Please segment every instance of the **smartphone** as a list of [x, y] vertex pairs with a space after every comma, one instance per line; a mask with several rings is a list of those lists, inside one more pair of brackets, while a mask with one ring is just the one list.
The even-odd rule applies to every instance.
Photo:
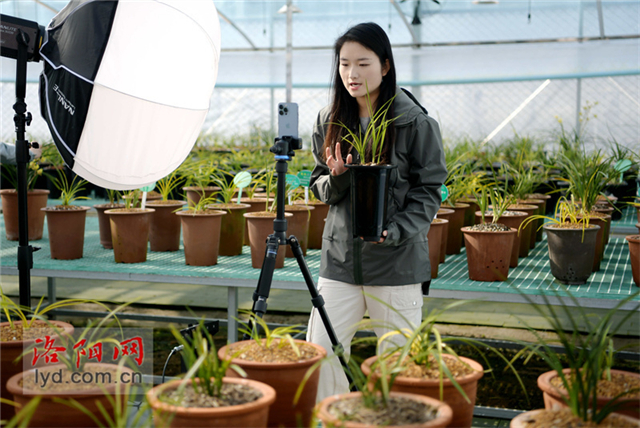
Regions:
[[297, 103], [278, 103], [278, 136], [281, 137], [288, 136], [298, 138], [298, 107]]

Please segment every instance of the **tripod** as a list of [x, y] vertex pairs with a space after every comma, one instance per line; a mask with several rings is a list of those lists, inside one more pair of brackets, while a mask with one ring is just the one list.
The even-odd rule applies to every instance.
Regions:
[[[295, 236], [286, 237], [287, 225], [284, 209], [285, 202], [287, 163], [294, 155], [293, 147], [301, 147], [300, 140], [291, 136], [276, 137], [274, 146], [269, 149], [275, 154], [277, 179], [277, 214], [274, 223], [274, 233], [269, 235], [263, 264], [256, 289], [253, 294], [253, 305], [252, 310], [255, 315], [262, 318], [266, 312], [268, 299], [273, 277], [279, 245], [289, 245], [301, 271], [310, 294], [313, 306], [317, 309], [331, 342], [334, 353], [340, 360], [350, 384], [353, 385], [353, 377], [344, 356], [344, 348], [338, 340], [324, 306], [324, 300], [317, 290], [306, 262], [299, 242]], [[254, 324], [250, 326], [252, 330], [258, 326]], [[250, 339], [246, 333], [244, 339]]]

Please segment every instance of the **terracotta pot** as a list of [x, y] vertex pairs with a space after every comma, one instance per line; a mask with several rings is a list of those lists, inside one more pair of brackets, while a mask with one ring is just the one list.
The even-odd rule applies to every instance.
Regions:
[[640, 286], [640, 235], [629, 235], [624, 238], [628, 241], [629, 249], [630, 261], [632, 269], [632, 274], [633, 280], [636, 286]]
[[[308, 240], [308, 235], [310, 223], [310, 214], [316, 209], [312, 206], [296, 205], [285, 205], [285, 212], [291, 213], [294, 216], [287, 221], [288, 226], [287, 231], [287, 237], [294, 235], [299, 242], [304, 256], [307, 254]], [[289, 246], [287, 246], [285, 252], [285, 258], [294, 258], [293, 252]]]
[[193, 207], [199, 202], [202, 197], [203, 193], [205, 198], [209, 197], [215, 194], [221, 190], [221, 188], [217, 186], [207, 186], [203, 188], [192, 186], [188, 187], [184, 187], [183, 190], [185, 193], [187, 201], [189, 207]]
[[[264, 211], [266, 210], [266, 206], [267, 198], [259, 198], [256, 197], [252, 198], [241, 198], [240, 201], [241, 203], [250, 205], [246, 212], [249, 213]], [[245, 221], [245, 228], [243, 245], [250, 245], [248, 227], [248, 223], [249, 222]], [[237, 199], [233, 199], [234, 202], [237, 202]]]
[[[247, 378], [261, 382], [271, 386], [276, 392], [276, 399], [270, 409], [268, 427], [274, 427], [309, 427], [311, 422], [313, 410], [316, 403], [316, 398], [319, 379], [319, 370], [315, 370], [306, 383], [298, 402], [294, 405], [293, 401], [299, 387], [310, 367], [326, 356], [326, 351], [322, 346], [301, 340], [295, 340], [296, 343], [309, 345], [316, 349], [317, 356], [308, 360], [289, 363], [268, 363], [249, 361], [238, 358], [231, 360], [247, 373]], [[228, 358], [227, 353], [231, 352], [228, 345], [221, 348], [218, 352], [219, 358]], [[233, 348], [245, 346], [255, 342], [251, 340], [233, 343]], [[240, 377], [234, 370], [228, 369], [226, 375], [230, 377]]]
[[[520, 240], [519, 257], [527, 257], [529, 253], [530, 249], [530, 241], [532, 236], [531, 231], [533, 225], [537, 222], [533, 222], [528, 224], [519, 231], [520, 236]], [[513, 211], [525, 212], [527, 214], [527, 218], [533, 215], [537, 212], [538, 208], [536, 205], [515, 204], [508, 207], [508, 210]]]
[[208, 206], [209, 209], [221, 210], [226, 212], [227, 214], [221, 218], [221, 225], [219, 251], [219, 256], [234, 256], [241, 255], [244, 243], [246, 223], [244, 215], [251, 206], [248, 204], [240, 204], [234, 203], [232, 204], [213, 204]]
[[640, 222], [635, 225], [638, 230], [639, 235], [640, 233]]
[[[87, 415], [78, 409], [55, 402], [54, 399], [74, 399], [106, 424], [100, 412], [98, 402], [107, 412], [112, 413], [113, 406], [109, 401], [106, 394], [119, 397], [125, 406], [128, 399], [124, 393], [124, 388], [120, 389], [117, 387], [124, 384], [97, 384], [95, 388], [87, 389], [42, 391], [42, 390], [25, 391], [20, 384], [24, 376], [35, 376], [35, 368], [12, 376], [7, 383], [7, 388], [13, 395], [15, 401], [23, 406], [27, 404], [37, 395], [43, 396], [28, 426], [32, 427], [94, 427], [99, 426]], [[92, 366], [103, 372], [108, 368], [116, 367], [118, 365], [102, 363], [86, 363], [85, 367]], [[48, 366], [47, 369], [56, 370], [61, 369], [65, 365]], [[122, 373], [127, 372], [132, 376], [133, 370], [122, 366]]]
[[78, 209], [66, 210], [57, 210], [52, 206], [41, 209], [46, 213], [51, 256], [52, 259], [69, 260], [82, 258], [83, 254], [84, 235], [85, 231], [86, 213], [91, 208], [87, 206], [75, 207]]
[[[26, 361], [13, 362], [20, 357], [27, 348], [35, 344], [35, 339], [29, 340], [6, 342], [0, 342], [0, 373], [1, 397], [5, 399], [12, 400], [13, 398], [6, 386], [8, 379], [24, 370], [26, 364], [30, 364]], [[50, 320], [49, 323], [54, 325], [61, 329], [66, 334], [71, 335], [74, 331], [73, 325], [62, 321]], [[3, 420], [10, 420], [14, 412], [14, 407], [4, 403], [0, 403], [0, 410]], [[1, 322], [0, 327], [8, 326], [10, 322]], [[55, 340], [56, 335], [51, 337]]]
[[469, 204], [456, 203], [454, 208], [446, 204], [446, 209], [452, 210], [455, 212], [445, 219], [449, 220], [446, 253], [448, 255], [459, 254], [462, 246], [462, 242], [463, 238], [461, 230], [464, 224], [464, 218], [466, 209], [469, 208]]
[[183, 427], [187, 428], [204, 427], [220, 428], [225, 427], [267, 427], [267, 423], [270, 405], [275, 401], [276, 395], [273, 388], [263, 383], [248, 379], [231, 378], [225, 377], [222, 382], [246, 385], [258, 390], [262, 393], [262, 397], [255, 401], [239, 405], [213, 408], [189, 408], [173, 406], [158, 399], [161, 394], [178, 388], [182, 380], [176, 380], [156, 386], [146, 393], [146, 397], [153, 411], [153, 418], [155, 427]]
[[636, 212], [638, 221], [640, 224], [640, 207], [636, 207]]
[[[244, 216], [247, 222], [251, 251], [252, 268], [261, 269], [263, 264], [266, 252], [266, 242], [269, 235], [274, 233], [274, 221], [276, 217], [276, 213], [269, 213], [269, 215], [262, 215], [266, 212], [261, 212], [245, 213]], [[285, 250], [283, 245], [280, 245], [276, 256], [275, 268], [284, 268]], [[285, 212], [285, 219], [289, 219], [294, 215]]]
[[175, 211], [180, 209], [188, 202], [182, 201], [166, 201], [166, 204], [159, 201], [153, 201], [146, 204], [146, 207], [156, 210], [151, 216], [149, 234], [150, 250], [159, 252], [172, 251], [178, 251], [180, 247], [181, 222]]
[[[309, 201], [307, 205], [311, 206], [315, 209], [311, 211], [311, 215], [309, 223], [309, 227], [307, 248], [312, 249], [322, 249], [322, 238], [325, 222], [330, 206], [320, 201]], [[294, 201], [294, 205], [305, 205], [304, 201]]]
[[136, 208], [128, 211], [124, 209], [114, 209], [105, 211], [110, 220], [114, 257], [116, 263], [138, 263], [146, 261], [151, 214], [156, 210], [147, 208], [144, 209]]
[[442, 246], [443, 237], [449, 222], [447, 220], [440, 218], [435, 218], [431, 223], [427, 236], [429, 249], [429, 254], [431, 269], [431, 279], [437, 278], [439, 265], [441, 256], [440, 254]]
[[[565, 394], [551, 384], [551, 380], [557, 376], [557, 372], [554, 370], [543, 373], [537, 378], [537, 384], [543, 394], [545, 409], [550, 410], [567, 407], [563, 397]], [[640, 418], [640, 406], [638, 406], [638, 398], [636, 397], [618, 400], [623, 403], [615, 412], [638, 419]], [[597, 396], [597, 408], [601, 409], [612, 400], [612, 397]], [[640, 374], [626, 371], [612, 369], [611, 374], [623, 374], [640, 380]], [[564, 376], [570, 376], [572, 369], [563, 369]]]
[[93, 206], [97, 212], [98, 221], [99, 225], [100, 243], [105, 249], [113, 249], [109, 216], [104, 213], [106, 210], [113, 209], [123, 208], [126, 206], [123, 204], [102, 204]]
[[543, 227], [547, 235], [551, 272], [554, 277], [564, 284], [569, 285], [576, 285], [585, 284], [590, 275], [591, 277], [593, 261], [596, 249], [596, 237], [600, 226], [590, 225], [590, 227], [584, 230], [584, 236], [582, 228], [574, 229], [568, 229], [553, 227], [546, 225]]
[[[547, 214], [548, 206], [547, 208], [547, 203], [551, 198], [551, 196], [547, 194], [535, 193], [526, 196], [528, 199], [539, 200], [543, 201], [540, 211], [537, 213], [543, 215]], [[537, 229], [536, 236], [536, 242], [542, 241], [543, 237], [543, 230], [540, 226], [543, 224], [543, 220], [539, 219], [536, 223], [537, 223], [536, 228]]]
[[[511, 211], [511, 213], [516, 215], [505, 215], [501, 216], [498, 222], [503, 224], [510, 228], [514, 228], [517, 232], [515, 237], [510, 258], [509, 268], [513, 268], [518, 266], [519, 251], [520, 247], [521, 235], [519, 228], [521, 224], [527, 216], [527, 212]], [[478, 225], [481, 221], [482, 216], [480, 211], [475, 212], [476, 222]], [[485, 214], [485, 221], [488, 223], [493, 221], [493, 215]]]
[[226, 215], [226, 211], [216, 210], [209, 210], [195, 214], [191, 211], [181, 211], [177, 213], [182, 223], [184, 248], [185, 254], [185, 264], [193, 266], [209, 266], [217, 264], [219, 251], [220, 235], [222, 217]]
[[[612, 216], [615, 208], [608, 206], [600, 206], [596, 205], [596, 207], [591, 211], [593, 211], [607, 215]], [[605, 222], [603, 235], [605, 248], [609, 241], [610, 235], [610, 231], [611, 221], [607, 221], [609, 222]]]
[[596, 250], [592, 264], [592, 272], [596, 272], [600, 270], [600, 265], [604, 255], [605, 246], [604, 239], [604, 232], [606, 223], [611, 221], [611, 216], [606, 215], [605, 217], [589, 217], [589, 223], [600, 227], [596, 236]]
[[[43, 233], [45, 214], [41, 209], [47, 206], [48, 190], [37, 189], [27, 192], [27, 196], [28, 240], [30, 241], [42, 239]], [[19, 241], [18, 196], [17, 191], [13, 189], [2, 189], [0, 193], [5, 226], [6, 238], [11, 241]]]
[[[543, 215], [546, 208], [546, 204], [545, 200], [539, 199], [526, 199], [522, 200], [519, 200], [518, 203], [529, 205], [533, 205], [537, 207], [537, 209], [534, 213], [534, 215]], [[529, 227], [530, 235], [529, 245], [529, 249], [534, 249], [537, 239], [538, 228], [542, 225], [542, 219], [538, 219], [530, 223]]]
[[[456, 379], [456, 381], [468, 397], [469, 401], [457, 390], [452, 381], [445, 376], [443, 380], [443, 390], [442, 401], [452, 408], [453, 417], [450, 423], [445, 426], [452, 427], [471, 427], [477, 392], [478, 381], [482, 378], [484, 373], [482, 365], [474, 360], [464, 357], [459, 358], [471, 367], [475, 372]], [[395, 380], [391, 389], [392, 391], [422, 395], [440, 400], [440, 379], [421, 379], [403, 376], [399, 375]], [[361, 365], [362, 370], [366, 377], [371, 373], [371, 367], [377, 359], [377, 356], [366, 359]], [[454, 359], [455, 357], [444, 354], [445, 360]]]
[[[511, 420], [510, 424], [510, 428], [529, 428], [534, 421], [539, 418], [541, 413], [553, 411], [545, 409], [537, 409], [522, 413], [517, 416]], [[626, 416], [615, 413], [612, 414], [627, 420], [631, 426], [637, 425], [637, 420], [630, 418]], [[558, 425], [557, 428], [570, 428], [569, 426], [563, 427]]]
[[454, 210], [444, 208], [440, 208], [437, 213], [437, 218], [444, 219], [448, 221], [444, 227], [443, 234], [441, 242], [440, 255], [440, 263], [444, 263], [446, 258], [448, 241], [448, 235], [449, 235], [448, 231], [451, 217], [455, 214]]
[[[442, 428], [447, 427], [452, 418], [452, 411], [450, 407], [444, 403], [433, 398], [420, 395], [397, 392], [390, 392], [391, 397], [403, 397], [421, 402], [429, 406], [436, 407], [438, 411], [434, 419], [423, 424], [402, 425], [403, 428], [417, 428], [421, 427], [428, 428]], [[318, 413], [318, 418], [322, 421], [323, 427], [361, 428], [370, 428], [375, 427], [372, 425], [339, 420], [328, 412], [328, 408], [335, 402], [344, 399], [361, 396], [360, 392], [345, 393], [347, 394], [334, 395], [326, 398], [317, 405]], [[396, 425], [385, 425], [386, 428], [390, 428], [401, 427]]]
[[477, 281], [505, 281], [508, 276], [510, 262], [513, 245], [517, 231], [515, 228], [508, 231], [493, 232], [489, 231], [477, 231], [469, 230], [469, 226], [462, 229], [466, 243], [467, 262], [469, 274], [469, 279]]

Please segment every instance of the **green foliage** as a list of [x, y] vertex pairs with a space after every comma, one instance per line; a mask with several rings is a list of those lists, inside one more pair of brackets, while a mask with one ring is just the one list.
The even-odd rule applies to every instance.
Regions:
[[[259, 346], [265, 349], [269, 349], [277, 340], [277, 344], [278, 349], [283, 349], [288, 343], [296, 354], [300, 355], [299, 349], [293, 338], [292, 334], [297, 334], [301, 332], [301, 325], [285, 326], [278, 327], [274, 329], [270, 329], [265, 321], [260, 317], [250, 312], [248, 322], [240, 324], [239, 331], [247, 335]], [[261, 333], [264, 334], [264, 340], [261, 336]]]
[[161, 195], [163, 201], [168, 201], [171, 193], [180, 185], [182, 181], [176, 170], [166, 176], [156, 182], [156, 188]]
[[50, 165], [54, 167], [61, 167], [64, 165], [64, 161], [57, 148], [55, 144], [51, 143], [42, 144], [42, 150], [40, 158], [38, 160], [39, 163], [43, 165]]
[[385, 118], [395, 98], [395, 95], [381, 106], [375, 113], [367, 85], [366, 86], [366, 99], [370, 120], [363, 137], [361, 126], [357, 134], [351, 130], [348, 126], [341, 122], [331, 124], [339, 126], [346, 130], [348, 135], [343, 136], [343, 140], [348, 142], [352, 145], [359, 155], [362, 165], [367, 161], [366, 155], [370, 150], [371, 156], [371, 164], [378, 165], [383, 161], [382, 156], [385, 140], [388, 128], [398, 117], [390, 119]]
[[178, 330], [174, 327], [171, 328], [173, 334], [176, 339], [183, 347], [182, 356], [186, 366], [189, 370], [178, 388], [178, 392], [184, 391], [187, 384], [188, 380], [192, 379], [191, 384], [197, 394], [205, 394], [212, 397], [220, 397], [223, 384], [223, 380], [228, 368], [232, 368], [242, 376], [246, 377], [244, 370], [231, 362], [241, 351], [239, 351], [225, 359], [219, 359], [216, 350], [214, 342], [211, 335], [204, 326], [204, 321], [201, 320], [193, 333], [192, 339], [189, 340], [182, 336]]
[[29, 427], [29, 423], [41, 401], [43, 397], [41, 396], [36, 396], [28, 402], [24, 407], [20, 408], [21, 404], [8, 400], [4, 398], [0, 398], [0, 402], [14, 406], [16, 409], [16, 414], [8, 421], [4, 420], [0, 421], [1, 425], [6, 428], [25, 428]]
[[113, 205], [119, 203], [121, 196], [120, 192], [116, 190], [110, 189], [104, 189], [106, 190], [109, 203]]
[[123, 198], [125, 202], [125, 209], [132, 209], [137, 207], [141, 204], [142, 191], [138, 189], [134, 189], [126, 195]]
[[83, 196], [76, 196], [79, 192], [85, 189], [83, 186], [88, 183], [87, 181], [74, 174], [72, 181], [70, 183], [65, 172], [63, 169], [56, 169], [58, 177], [50, 177], [51, 181], [57, 189], [61, 191], [61, 195], [60, 197], [62, 206], [70, 206], [73, 201], [80, 200], [86, 200], [90, 198]]
[[[29, 191], [34, 190], [37, 179], [40, 176], [44, 174], [43, 170], [37, 160], [33, 160], [28, 163], [27, 168], [27, 190]], [[17, 165], [3, 164], [2, 167], [2, 177], [9, 182], [12, 187], [17, 190], [18, 186], [18, 180]]]
[[590, 153], [573, 153], [571, 158], [561, 153], [557, 161], [563, 169], [569, 183], [569, 187], [568, 191], [581, 203], [581, 211], [587, 216], [595, 205], [599, 195], [603, 194], [604, 188], [610, 179], [611, 167], [611, 158], [607, 159], [603, 157], [601, 150], [597, 150]]
[[[640, 293], [636, 292], [619, 301], [616, 305], [595, 322], [594, 316], [588, 312], [564, 285], [560, 290], [553, 290], [553, 294], [561, 303], [558, 308], [557, 302], [552, 303], [548, 295], [542, 294], [544, 304], [538, 304], [528, 295], [518, 290], [539, 315], [547, 321], [551, 329], [557, 336], [557, 341], [564, 349], [566, 358], [561, 358], [553, 347], [556, 342], [547, 339], [523, 320], [522, 321], [536, 338], [536, 343], [520, 342], [525, 348], [512, 359], [513, 361], [527, 354], [527, 362], [534, 355], [543, 359], [562, 381], [567, 394], [565, 400], [572, 413], [585, 421], [594, 421], [597, 425], [620, 406], [620, 399], [625, 393], [619, 395], [599, 410], [597, 409], [598, 383], [601, 379], [610, 379], [610, 370], [616, 354], [622, 349], [614, 350], [613, 339], [617, 332], [635, 316], [640, 309], [640, 303], [634, 301]], [[634, 304], [618, 322], [614, 322], [613, 317], [625, 305]], [[578, 327], [580, 321], [587, 326], [588, 333], [584, 335], [580, 334]], [[567, 362], [568, 367], [572, 372], [568, 375], [563, 374], [563, 359]], [[566, 332], [562, 319], [568, 319], [572, 329]], [[638, 392], [632, 389], [631, 393]]]
[[213, 183], [221, 189], [218, 194], [222, 199], [223, 204], [230, 204], [233, 197], [236, 191], [236, 186], [233, 180], [233, 175], [225, 171], [219, 170], [213, 176]]

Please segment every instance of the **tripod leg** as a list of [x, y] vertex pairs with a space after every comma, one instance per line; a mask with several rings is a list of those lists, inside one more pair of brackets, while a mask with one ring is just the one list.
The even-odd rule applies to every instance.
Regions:
[[[276, 262], [276, 258], [279, 247], [279, 239], [273, 234], [268, 237], [263, 264], [256, 289], [253, 294], [253, 301], [252, 312], [257, 316], [262, 318], [266, 312], [267, 308], [267, 299], [268, 299]], [[242, 339], [246, 340], [250, 339], [249, 335], [245, 333]], [[251, 331], [258, 326], [250, 324]]]
[[353, 381], [354, 379], [349, 367], [344, 356], [344, 347], [339, 341], [334, 330], [324, 306], [324, 300], [318, 292], [307, 265], [301, 248], [298, 240], [293, 235], [287, 240], [296, 259], [310, 294], [313, 306], [317, 309], [332, 345], [334, 353], [338, 358], [348, 379], [350, 385], [352, 385], [352, 391], [358, 391]]

